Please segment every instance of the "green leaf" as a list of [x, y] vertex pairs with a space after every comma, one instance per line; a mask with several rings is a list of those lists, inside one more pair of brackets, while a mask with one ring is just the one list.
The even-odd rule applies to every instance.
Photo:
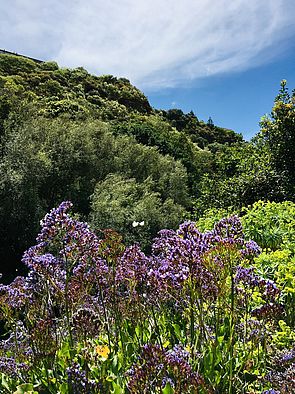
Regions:
[[165, 394], [174, 394], [174, 390], [169, 382], [167, 382], [165, 386], [162, 390], [162, 393]]
[[25, 383], [18, 386], [17, 387], [17, 391], [16, 391], [12, 394], [38, 394], [38, 392], [34, 391], [34, 388], [33, 384]]
[[175, 333], [178, 338], [181, 337], [181, 329], [179, 325], [177, 324], [172, 324]]
[[118, 384], [114, 382], [112, 383], [113, 389], [111, 393], [114, 394], [122, 394], [124, 393], [124, 389]]
[[60, 394], [68, 394], [68, 384], [65, 382], [61, 384], [59, 388]]
[[10, 389], [8, 383], [6, 379], [6, 377], [4, 373], [2, 373], [1, 384], [1, 386], [5, 388], [9, 391], [10, 391]]

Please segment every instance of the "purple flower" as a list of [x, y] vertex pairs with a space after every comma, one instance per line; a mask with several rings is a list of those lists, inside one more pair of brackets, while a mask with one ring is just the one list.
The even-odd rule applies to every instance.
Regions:
[[87, 376], [86, 371], [82, 369], [80, 365], [78, 363], [74, 363], [69, 367], [68, 367], [66, 371], [68, 376], [68, 383], [71, 388], [71, 391], [75, 394], [88, 394], [93, 392], [97, 392], [97, 389], [102, 389], [101, 384], [92, 379], [89, 379]]
[[264, 304], [261, 306], [251, 311], [251, 315], [258, 318], [259, 319], [271, 319], [283, 313], [283, 309], [282, 305], [275, 303], [267, 303], [269, 304]]
[[1, 299], [1, 303], [2, 302], [14, 309], [19, 309], [25, 306], [28, 301], [30, 297], [25, 288], [26, 281], [27, 280], [23, 277], [19, 277], [21, 276], [15, 278], [13, 282], [9, 285], [6, 285], [0, 284], [0, 293], [2, 293]]
[[189, 353], [179, 345], [176, 345], [173, 349], [169, 351], [162, 349], [157, 345], [146, 344], [143, 348], [142, 352], [136, 364], [129, 370], [127, 374], [129, 377], [128, 388], [131, 393], [136, 393], [153, 392], [158, 388], [159, 390], [165, 386], [165, 384], [170, 383], [173, 388], [175, 393], [191, 393], [192, 391], [204, 386], [204, 380], [198, 373], [193, 371], [189, 363]]
[[25, 363], [20, 363], [16, 361], [13, 357], [0, 357], [0, 371], [14, 379], [18, 379], [22, 378], [22, 374], [28, 371], [29, 369], [29, 365]]
[[244, 268], [240, 266], [238, 266], [236, 270], [236, 274], [234, 279], [236, 284], [242, 283], [243, 285], [248, 287], [250, 288], [254, 288], [259, 285], [260, 278], [258, 275], [254, 274], [254, 267], [246, 268]]

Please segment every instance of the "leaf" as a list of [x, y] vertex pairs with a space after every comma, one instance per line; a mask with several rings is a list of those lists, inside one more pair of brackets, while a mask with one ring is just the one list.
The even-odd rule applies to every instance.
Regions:
[[17, 385], [17, 390], [12, 394], [38, 394], [38, 392], [34, 391], [34, 387], [33, 384], [25, 383], [18, 386]]
[[1, 384], [1, 386], [5, 388], [9, 391], [10, 391], [10, 389], [8, 383], [6, 379], [6, 377], [4, 373], [2, 373]]
[[181, 329], [179, 325], [177, 324], [172, 324], [172, 325], [174, 329], [174, 331], [177, 337], [180, 338], [181, 336]]
[[111, 393], [114, 394], [122, 394], [124, 393], [124, 389], [118, 384], [114, 382], [112, 383], [113, 389]]
[[165, 394], [174, 394], [174, 390], [169, 382], [167, 382], [165, 386], [162, 390], [162, 393]]
[[59, 388], [59, 390], [60, 394], [68, 394], [68, 385], [65, 381]]

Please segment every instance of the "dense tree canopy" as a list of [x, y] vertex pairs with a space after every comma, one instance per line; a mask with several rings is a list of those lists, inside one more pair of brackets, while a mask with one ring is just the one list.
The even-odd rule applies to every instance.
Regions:
[[290, 94], [289, 94], [285, 79], [281, 83], [281, 88], [279, 93], [275, 100], [274, 106], [271, 113], [270, 117], [264, 117], [261, 122], [261, 131], [258, 137], [262, 139], [268, 150], [270, 155], [271, 163], [277, 172], [281, 174], [281, 177], [285, 180], [287, 189], [288, 197], [293, 199], [295, 191], [295, 107], [295, 90]]

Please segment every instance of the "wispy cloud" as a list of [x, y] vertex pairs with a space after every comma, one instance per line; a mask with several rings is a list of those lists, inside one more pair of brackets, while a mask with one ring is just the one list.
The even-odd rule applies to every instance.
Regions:
[[45, 2], [41, 0], [12, 0], [8, 5], [0, 4], [0, 32], [3, 44], [0, 41], [0, 47], [27, 53], [32, 56], [40, 56], [56, 59], [61, 65], [73, 67], [82, 66], [97, 74], [112, 74], [129, 78], [136, 85], [146, 89], [156, 89], [162, 87], [175, 86], [210, 75], [246, 69], [268, 61], [274, 56], [278, 55], [287, 42], [295, 33], [293, 22], [295, 13], [295, 4], [293, 0], [270, 0], [266, 1], [248, 0], [236, 0], [231, 2], [227, 0], [121, 0], [106, 1], [102, 0], [49, 0]]

